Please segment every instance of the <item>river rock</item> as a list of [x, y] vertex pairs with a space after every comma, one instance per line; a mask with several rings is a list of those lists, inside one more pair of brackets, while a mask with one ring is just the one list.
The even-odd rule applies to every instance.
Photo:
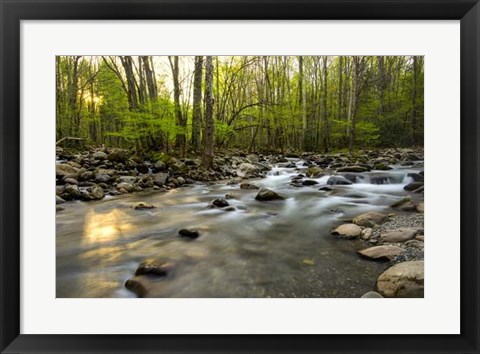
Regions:
[[253, 184], [245, 182], [244, 182], [240, 184], [240, 188], [242, 189], [253, 190], [259, 189], [259, 187]]
[[166, 170], [167, 169], [167, 165], [162, 161], [160, 160], [156, 162], [155, 163], [153, 167], [154, 167], [155, 172], [162, 172]]
[[57, 178], [70, 177], [76, 177], [77, 174], [79, 170], [73, 167], [68, 164], [56, 164], [56, 174]]
[[122, 182], [133, 184], [134, 182], [135, 184], [136, 178], [137, 177], [133, 176], [127, 175], [123, 175], [119, 177], [119, 180]]
[[372, 211], [360, 215], [356, 217], [353, 219], [353, 223], [360, 226], [368, 227], [372, 227], [376, 225], [381, 224], [387, 220], [388, 216], [382, 213]]
[[409, 261], [407, 262], [400, 263], [388, 269], [378, 277], [376, 284], [376, 290], [385, 297], [395, 297], [418, 298], [424, 297], [424, 261]]
[[66, 184], [77, 185], [78, 185], [78, 181], [76, 179], [69, 177], [65, 178], [64, 177], [64, 181]]
[[127, 161], [128, 157], [128, 153], [126, 150], [122, 149], [113, 149], [108, 155], [108, 160], [114, 162], [118, 162], [122, 163]]
[[339, 226], [331, 232], [332, 235], [336, 235], [340, 236], [344, 238], [355, 238], [360, 236], [362, 232], [362, 228], [357, 225], [349, 223], [350, 224], [344, 224]]
[[136, 276], [149, 274], [159, 276], [165, 276], [171, 271], [173, 267], [171, 263], [165, 261], [149, 259], [150, 260], [146, 260], [140, 264], [135, 273]]
[[94, 153], [93, 152], [92, 157], [96, 160], [103, 160], [107, 159], [108, 155], [104, 152], [100, 151], [98, 151]]
[[65, 184], [64, 192], [66, 193], [70, 196], [74, 198], [76, 198], [80, 196], [81, 195], [78, 185], [74, 185], [68, 184], [66, 186]]
[[116, 186], [117, 190], [121, 191], [122, 189], [129, 193], [133, 192], [135, 190], [135, 186], [133, 184], [125, 182], [121, 182]]
[[186, 181], [183, 177], [179, 176], [176, 180], [177, 180], [177, 184], [180, 186], [185, 184], [186, 182]]
[[254, 164], [259, 162], [259, 159], [257, 155], [256, 155], [251, 154], [246, 156], [246, 161], [247, 159], [248, 163]]
[[337, 169], [337, 172], [359, 172], [357, 173], [366, 172], [370, 170], [367, 167], [355, 165], [356, 166], [349, 166], [341, 167]]
[[418, 189], [424, 185], [423, 182], [412, 182], [404, 186], [404, 190], [409, 191], [414, 191]]
[[250, 163], [243, 163], [239, 165], [238, 168], [236, 172], [238, 177], [252, 177], [258, 172], [258, 168], [254, 165]]
[[102, 199], [105, 195], [104, 190], [99, 186], [95, 185], [91, 187], [89, 187], [87, 188], [87, 192], [88, 192], [91, 198], [91, 199], [98, 200]]
[[82, 181], [86, 181], [93, 180], [95, 177], [95, 173], [92, 171], [83, 171], [85, 172], [81, 172], [79, 178]]
[[196, 230], [194, 230], [182, 229], [178, 231], [178, 232], [180, 236], [185, 237], [191, 239], [195, 239], [199, 237], [200, 235], [198, 231]]
[[125, 287], [129, 290], [136, 294], [139, 298], [145, 297], [152, 285], [151, 286], [152, 281], [146, 276], [136, 276], [127, 280], [125, 283]]
[[323, 175], [323, 171], [320, 167], [316, 166], [311, 166], [307, 168], [306, 175], [311, 178], [317, 178], [322, 176]]
[[415, 211], [417, 206], [416, 203], [409, 198], [405, 198], [391, 205], [393, 208], [397, 208], [403, 211]]
[[353, 183], [350, 181], [342, 176], [332, 176], [328, 179], [327, 184], [330, 185], [350, 185]]
[[155, 185], [162, 186], [166, 184], [168, 179], [169, 175], [168, 173], [161, 172], [154, 174], [154, 181]]
[[57, 195], [56, 196], [56, 205], [60, 204], [64, 204], [66, 201]]
[[370, 291], [361, 296], [361, 298], [385, 298], [382, 295], [377, 292], [373, 291]]
[[212, 206], [219, 208], [221, 208], [229, 206], [229, 204], [227, 200], [223, 198], [216, 198], [218, 199], [214, 199], [211, 203]]
[[328, 186], [324, 186], [318, 189], [321, 191], [326, 191], [328, 192], [333, 190], [333, 188]]
[[405, 253], [405, 249], [397, 246], [389, 245], [379, 245], [381, 246], [376, 246], [361, 250], [357, 252], [360, 255], [367, 258], [375, 260], [388, 260], [386, 261], [393, 260], [397, 256], [401, 254]]
[[107, 183], [109, 182], [111, 178], [109, 174], [105, 173], [97, 173], [95, 176], [95, 180], [98, 182]]
[[304, 180], [303, 182], [302, 180], [302, 185], [305, 186], [311, 186], [319, 184], [320, 183], [314, 180]]
[[369, 240], [373, 235], [373, 230], [374, 229], [366, 227], [368, 228], [363, 229], [361, 234], [361, 238], [364, 240]]
[[414, 190], [413, 193], [424, 193], [424, 187], [422, 184], [422, 186]]
[[183, 162], [180, 161], [176, 162], [171, 166], [172, 170], [173, 171], [179, 173], [183, 173], [181, 174], [187, 173], [189, 169], [187, 165]]
[[383, 171], [390, 170], [393, 168], [385, 164], [381, 163], [378, 163], [374, 165], [374, 169], [377, 170], [381, 170]]
[[393, 243], [398, 242], [404, 242], [411, 239], [415, 236], [417, 232], [415, 229], [407, 228], [401, 228], [396, 230], [382, 231], [381, 233], [381, 237], [384, 241]]
[[141, 174], [148, 174], [149, 172], [149, 168], [145, 163], [141, 163], [136, 165], [136, 170]]
[[407, 176], [413, 179], [414, 182], [422, 182], [423, 184], [424, 180], [424, 176], [418, 173], [408, 173]]
[[406, 246], [419, 249], [422, 250], [424, 250], [424, 242], [416, 239], [412, 239], [405, 242], [405, 244]]
[[421, 213], [424, 213], [424, 202], [420, 202], [416, 207], [416, 210]]
[[267, 188], [261, 188], [257, 194], [255, 198], [256, 200], [261, 201], [284, 200], [284, 197], [271, 190]]
[[138, 202], [136, 203], [135, 203], [130, 207], [135, 210], [152, 209], [157, 207], [155, 205], [144, 202]]

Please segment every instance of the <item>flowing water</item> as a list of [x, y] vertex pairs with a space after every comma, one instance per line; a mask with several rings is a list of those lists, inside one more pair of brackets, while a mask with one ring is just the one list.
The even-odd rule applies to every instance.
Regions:
[[[173, 270], [162, 282], [155, 295], [165, 297], [358, 297], [373, 289], [377, 277], [388, 266], [384, 263], [371, 262], [358, 257], [355, 251], [366, 246], [361, 240], [349, 241], [330, 236], [330, 230], [345, 220], [367, 211], [389, 211], [388, 206], [406, 195], [403, 187], [412, 180], [406, 174], [423, 170], [422, 161], [407, 168], [397, 166], [391, 171], [376, 171], [358, 174], [355, 184], [335, 187], [333, 192], [319, 191], [319, 186], [326, 183], [327, 177], [315, 179], [321, 184], [299, 188], [290, 185], [291, 178], [298, 174], [298, 169], [275, 166], [267, 177], [250, 182], [272, 189], [285, 197], [283, 201], [260, 202], [255, 200], [256, 190], [240, 190], [238, 185], [230, 186], [221, 183], [209, 185], [200, 184], [163, 192], [152, 191], [106, 198], [95, 202], [69, 202], [56, 216], [56, 256], [57, 297], [137, 297], [123, 286], [125, 281], [132, 277], [140, 262], [150, 258], [167, 260], [175, 265]], [[226, 193], [234, 195], [228, 202], [235, 207], [235, 212], [207, 208], [208, 204], [215, 198], [224, 197]], [[201, 235], [197, 240], [186, 240], [178, 237], [178, 229], [197, 229]], [[146, 210], [133, 210], [130, 206], [139, 200], [153, 204], [158, 208]], [[388, 177], [388, 184], [371, 184], [371, 177], [380, 175]], [[303, 161], [296, 161], [297, 166], [302, 166]]]

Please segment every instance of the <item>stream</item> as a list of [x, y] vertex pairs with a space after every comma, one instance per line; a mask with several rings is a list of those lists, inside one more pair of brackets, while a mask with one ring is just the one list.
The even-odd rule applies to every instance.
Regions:
[[[75, 201], [64, 204], [65, 210], [56, 213], [56, 296], [62, 298], [137, 297], [124, 287], [125, 281], [133, 276], [139, 264], [148, 258], [165, 259], [175, 265], [172, 272], [161, 283], [156, 295], [165, 297], [358, 297], [373, 289], [377, 278], [389, 265], [360, 258], [354, 251], [365, 247], [364, 241], [340, 239], [329, 234], [332, 229], [347, 220], [369, 210], [391, 212], [389, 205], [409, 194], [402, 188], [412, 180], [406, 174], [423, 170], [423, 161], [419, 161], [410, 167], [393, 166], [393, 170], [358, 173], [354, 184], [335, 186], [333, 191], [319, 191], [320, 187], [326, 183], [328, 176], [315, 179], [320, 184], [298, 188], [290, 185], [291, 178], [300, 172], [283, 164], [276, 165], [265, 178], [248, 181], [258, 186], [269, 188], [284, 196], [285, 200], [264, 202], [254, 200], [258, 190], [241, 190], [238, 185], [229, 185], [225, 183], [197, 184], [164, 192], [152, 191], [121, 195], [90, 202]], [[206, 207], [214, 199], [223, 197], [228, 193], [235, 197], [227, 200], [235, 211], [227, 211]], [[198, 229], [200, 237], [194, 240], [186, 240], [178, 236], [178, 229]], [[155, 209], [133, 210], [130, 205], [140, 201], [156, 205]], [[387, 176], [388, 184], [371, 184], [371, 176]], [[303, 161], [290, 158], [302, 170]]]

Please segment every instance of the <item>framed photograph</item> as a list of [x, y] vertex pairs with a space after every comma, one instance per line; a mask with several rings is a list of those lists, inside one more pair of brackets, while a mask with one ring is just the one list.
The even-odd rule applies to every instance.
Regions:
[[283, 352], [314, 353], [401, 352], [479, 353], [478, 173], [480, 5], [475, 1], [426, 0], [414, 1], [210, 1], [1, 1], [1, 77], [0, 348], [2, 353], [116, 353]]

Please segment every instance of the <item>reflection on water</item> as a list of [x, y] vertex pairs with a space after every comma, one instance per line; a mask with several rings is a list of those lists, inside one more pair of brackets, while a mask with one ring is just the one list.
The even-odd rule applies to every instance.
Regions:
[[[344, 220], [370, 210], [385, 211], [389, 205], [405, 196], [404, 185], [408, 182], [407, 173], [421, 170], [417, 169], [397, 169], [381, 173], [389, 176], [391, 184], [377, 185], [366, 183], [370, 174], [365, 174], [359, 183], [345, 186], [336, 186], [333, 192], [318, 191], [319, 186], [297, 188], [289, 185], [291, 177], [299, 173], [292, 169], [277, 167], [267, 178], [251, 181], [258, 186], [267, 186], [286, 197], [284, 201], [260, 202], [255, 200], [256, 190], [241, 190], [238, 186], [216, 185], [196, 185], [167, 192], [149, 192], [124, 195], [93, 202], [72, 202], [65, 204], [65, 210], [57, 213], [56, 224], [57, 231], [56, 244], [57, 297], [135, 297], [123, 285], [133, 275], [139, 263], [146, 259], [155, 258], [174, 264], [174, 268], [155, 295], [162, 297], [358, 297], [373, 288], [376, 278], [385, 268], [386, 264], [367, 261], [357, 256], [354, 251], [364, 246], [361, 242], [340, 240], [330, 235], [330, 230]], [[235, 197], [228, 202], [236, 209], [228, 211], [206, 207], [213, 199], [223, 197], [227, 192]], [[181, 228], [197, 229], [201, 236], [193, 241], [182, 239], [177, 234]], [[133, 210], [130, 205], [140, 201], [154, 204], [158, 208], [147, 210]]]
[[88, 244], [107, 242], [122, 237], [125, 233], [133, 231], [134, 227], [128, 220], [129, 218], [126, 213], [118, 209], [113, 210], [108, 212], [102, 213], [91, 210], [85, 215], [84, 232], [84, 242]]

